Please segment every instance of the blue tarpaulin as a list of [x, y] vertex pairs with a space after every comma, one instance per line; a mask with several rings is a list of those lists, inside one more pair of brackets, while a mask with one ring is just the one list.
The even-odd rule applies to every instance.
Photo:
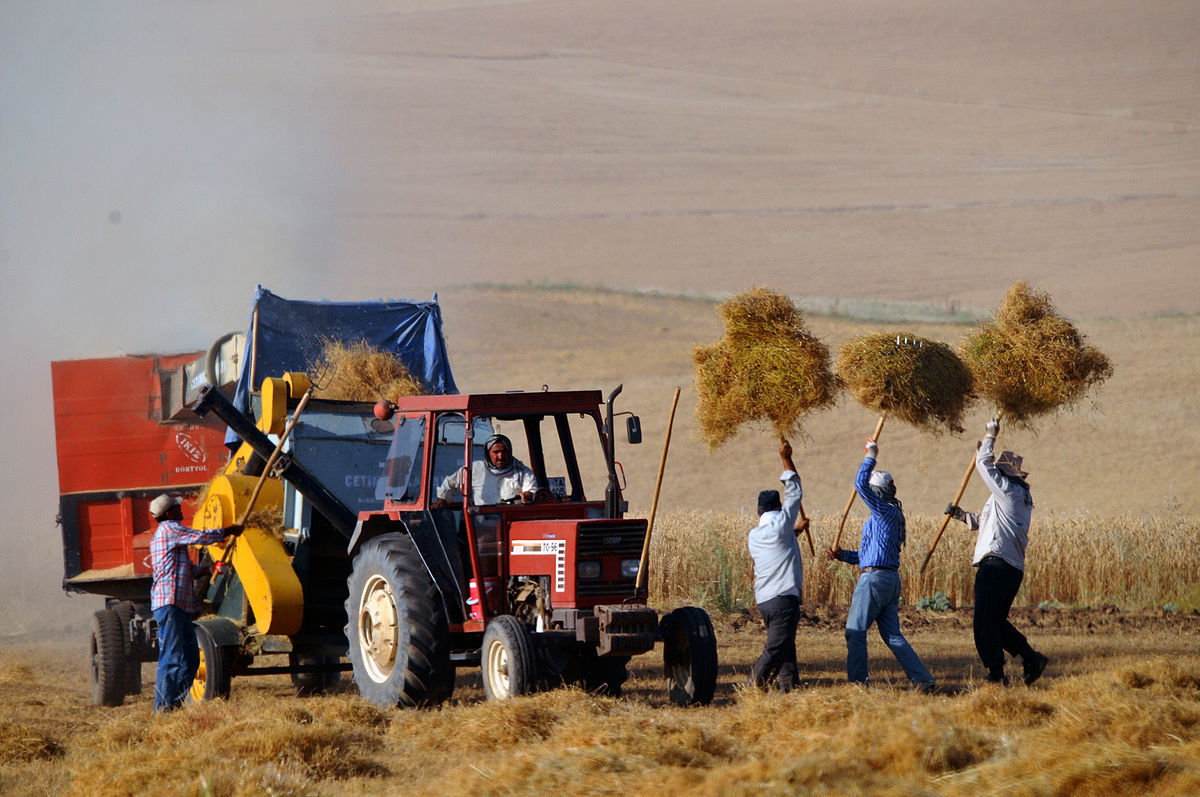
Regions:
[[[420, 379], [430, 394], [454, 394], [458, 392], [451, 373], [442, 332], [442, 318], [436, 295], [428, 303], [407, 299], [352, 302], [285, 300], [258, 285], [247, 334], [246, 354], [233, 399], [235, 406], [248, 413], [251, 392], [258, 390], [264, 378], [281, 376], [286, 371], [310, 371], [321, 356], [324, 340], [329, 339], [348, 344], [364, 341], [371, 346], [398, 356], [414, 377]], [[237, 438], [227, 437], [226, 444], [233, 444]]]

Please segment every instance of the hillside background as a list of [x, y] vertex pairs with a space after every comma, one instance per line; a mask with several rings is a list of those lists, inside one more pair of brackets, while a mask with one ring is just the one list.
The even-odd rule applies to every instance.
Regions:
[[[642, 414], [647, 443], [623, 454], [634, 509], [648, 509], [673, 388], [684, 388], [660, 506], [736, 511], [778, 476], [772, 437], [754, 429], [712, 455], [691, 434], [690, 350], [723, 334], [712, 301], [757, 284], [787, 293], [812, 312], [811, 328], [833, 347], [858, 332], [899, 329], [953, 343], [1020, 278], [1040, 286], [1115, 363], [1115, 377], [1073, 412], [1003, 441], [1026, 456], [1039, 513], [1194, 515], [1200, 508], [1197, 329], [1200, 278], [1200, 6], [1188, 0], [936, 3], [929, 0], [839, 0], [484, 2], [149, 2], [0, 4], [0, 318], [8, 344], [0, 353], [4, 565], [0, 565], [0, 637], [31, 629], [75, 629], [96, 601], [62, 597], [49, 365], [50, 360], [203, 348], [228, 329], [245, 328], [255, 283], [291, 298], [441, 297], [454, 372], [463, 390], [625, 386], [623, 407]], [[880, 452], [910, 513], [938, 513], [954, 490], [988, 410], [977, 409], [964, 437], [923, 438], [899, 424], [886, 426]], [[839, 512], [873, 416], [849, 401], [810, 420], [797, 448], [810, 513]], [[965, 503], [983, 501], [977, 483]]]

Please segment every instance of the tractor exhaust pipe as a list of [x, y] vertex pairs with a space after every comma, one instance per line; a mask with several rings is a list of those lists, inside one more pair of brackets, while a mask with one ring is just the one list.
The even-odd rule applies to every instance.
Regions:
[[605, 423], [606, 445], [606, 463], [608, 471], [608, 482], [606, 487], [605, 496], [606, 518], [617, 520], [620, 516], [618, 480], [615, 467], [615, 435], [613, 406], [615, 398], [620, 394], [624, 384], [620, 384], [609, 394], [606, 400], [606, 418]]

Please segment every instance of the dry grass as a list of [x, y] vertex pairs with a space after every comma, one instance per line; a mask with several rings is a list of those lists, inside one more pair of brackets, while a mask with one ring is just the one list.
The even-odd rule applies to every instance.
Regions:
[[395, 400], [400, 397], [424, 394], [428, 391], [395, 354], [379, 350], [364, 341], [349, 343], [326, 339], [322, 344], [322, 352], [318, 362], [313, 365], [313, 372], [321, 377], [313, 396], [327, 399], [357, 401]]
[[948, 688], [933, 697], [910, 692], [877, 641], [872, 640], [872, 690], [844, 684], [844, 642], [836, 629], [805, 627], [800, 630], [801, 688], [785, 696], [741, 687], [764, 638], [761, 626], [718, 621], [722, 663], [717, 703], [708, 708], [684, 710], [664, 704], [659, 664], [652, 655], [635, 659], [627, 696], [619, 700], [563, 689], [505, 703], [480, 702], [468, 674], [459, 675], [461, 699], [431, 710], [378, 710], [347, 694], [298, 700], [268, 678], [236, 680], [232, 698], [159, 717], [150, 715], [147, 694], [116, 710], [81, 706], [78, 695], [49, 687], [56, 673], [25, 666], [15, 678], [0, 679], [0, 694], [15, 719], [5, 726], [54, 726], [58, 748], [53, 756], [0, 761], [0, 791], [6, 794], [317, 795], [405, 793], [414, 795], [679, 793], [725, 795], [818, 793], [971, 795], [1009, 791], [1024, 794], [1192, 794], [1200, 785], [1200, 659], [1195, 652], [1148, 656], [1135, 652], [1145, 637], [1122, 644], [1093, 637], [1079, 656], [1064, 637], [1042, 638], [1056, 658], [1050, 673], [1034, 688], [997, 689], [951, 676], [946, 668], [965, 669], [973, 656], [968, 628], [909, 630], [909, 637]]
[[919, 338], [909, 332], [869, 334], [851, 339], [840, 347], [836, 365], [837, 374], [863, 406], [882, 414], [897, 417], [926, 432], [962, 431], [961, 419], [973, 398], [971, 372], [949, 346], [943, 343]]
[[764, 288], [756, 288], [728, 299], [717, 308], [726, 325], [726, 336], [716, 344], [695, 348], [693, 355], [698, 403], [696, 411], [698, 433], [712, 450], [729, 440], [743, 423], [766, 421], [780, 437], [792, 437], [802, 432], [802, 418], [807, 412], [834, 404], [838, 383], [830, 368], [829, 349], [806, 329], [804, 315], [787, 297]]
[[[1200, 520], [1192, 518], [1101, 518], [1084, 515], [1035, 517], [1027, 553], [1027, 571], [1015, 606], [1036, 606], [1040, 604], [1106, 606], [1153, 611], [1172, 604], [1184, 610], [1200, 609], [1200, 553], [1193, 544], [1200, 532]], [[723, 612], [753, 606], [752, 567], [744, 537], [755, 521], [751, 514], [672, 512], [658, 516], [651, 545], [650, 595], [662, 606], [691, 601]], [[941, 591], [955, 607], [973, 604], [974, 569], [970, 566], [976, 535], [957, 522], [947, 529], [924, 574], [917, 573], [942, 518], [911, 516], [907, 520], [908, 543], [902, 551], [902, 600], [911, 606]], [[807, 603], [848, 605], [859, 572], [854, 566], [828, 561], [820, 554], [817, 561], [804, 556], [804, 595]], [[809, 515], [818, 552], [836, 535], [837, 516]], [[847, 545], [857, 547], [861, 518], [851, 517], [846, 526]]]
[[977, 391], [992, 401], [1008, 420], [1026, 427], [1032, 418], [1075, 405], [1089, 389], [1111, 377], [1113, 369], [1109, 359], [1096, 348], [1087, 344], [1075, 325], [1056, 311], [1048, 295], [1021, 281], [1011, 286], [992, 321], [981, 324], [965, 338], [960, 347], [962, 356], [974, 375]]

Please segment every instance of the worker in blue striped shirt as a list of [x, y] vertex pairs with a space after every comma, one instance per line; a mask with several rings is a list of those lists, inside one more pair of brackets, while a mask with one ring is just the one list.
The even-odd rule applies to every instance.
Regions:
[[874, 471], [879, 448], [869, 437], [865, 446], [866, 455], [859, 468], [855, 483], [855, 490], [870, 510], [869, 518], [864, 522], [860, 549], [856, 551], [830, 547], [827, 558], [859, 565], [861, 572], [854, 591], [846, 625], [848, 680], [868, 685], [867, 631], [873, 623], [914, 686], [921, 692], [933, 690], [936, 681], [901, 632], [898, 615], [901, 581], [899, 576], [900, 550], [906, 539], [905, 519], [892, 477], [885, 471]]

